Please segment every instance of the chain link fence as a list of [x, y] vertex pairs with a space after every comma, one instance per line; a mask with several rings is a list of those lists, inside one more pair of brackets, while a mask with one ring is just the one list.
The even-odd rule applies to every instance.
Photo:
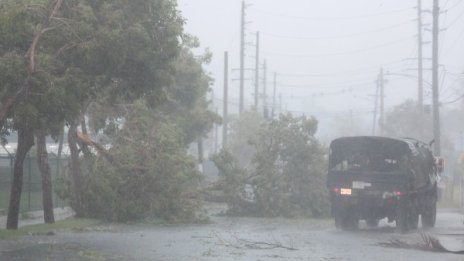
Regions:
[[[24, 170], [23, 183], [20, 207], [21, 212], [35, 211], [43, 209], [42, 204], [42, 197], [41, 174], [38, 165], [36, 156], [27, 156], [24, 162], [23, 168]], [[0, 155], [0, 210], [7, 210], [9, 202], [11, 185], [13, 174], [14, 156], [4, 155]], [[63, 174], [63, 171], [67, 164], [69, 158], [59, 158], [49, 154], [49, 163], [52, 176], [52, 184], [54, 185], [58, 176]], [[64, 207], [68, 205], [66, 203], [58, 197], [54, 190], [53, 195], [53, 199], [54, 207]]]

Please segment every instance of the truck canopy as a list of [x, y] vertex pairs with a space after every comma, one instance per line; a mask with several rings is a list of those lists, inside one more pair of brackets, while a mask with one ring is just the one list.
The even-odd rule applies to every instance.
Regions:
[[344, 171], [353, 170], [359, 170], [383, 172], [390, 172], [400, 170], [401, 164], [405, 164], [405, 158], [409, 155], [413, 155], [419, 153], [412, 141], [408, 140], [396, 139], [383, 137], [367, 136], [361, 136], [357, 137], [347, 137], [339, 138], [333, 141], [330, 146], [329, 167], [332, 170]]

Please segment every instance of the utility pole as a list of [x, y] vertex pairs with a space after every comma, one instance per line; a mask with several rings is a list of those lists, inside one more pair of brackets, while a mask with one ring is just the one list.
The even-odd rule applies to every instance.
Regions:
[[259, 40], [260, 42], [260, 36], [258, 31], [256, 34], [256, 52], [255, 70], [255, 100], [254, 107], [255, 105], [255, 110], [258, 111], [258, 107], [259, 91], [259, 51], [260, 45]]
[[223, 102], [223, 136], [222, 147], [225, 148], [227, 144], [228, 126], [228, 52], [224, 52], [224, 81]]
[[276, 95], [277, 79], [277, 73], [274, 73], [273, 90], [273, 98], [272, 111], [271, 116], [272, 120], [274, 118], [276, 103]]
[[267, 65], [266, 60], [264, 60], [263, 69], [263, 114], [266, 119], [268, 116], [267, 99]]
[[203, 172], [203, 166], [204, 156], [203, 143], [203, 139], [200, 135], [198, 138], [197, 148], [198, 150], [198, 169], [202, 174]]
[[240, 91], [239, 110], [239, 114], [243, 113], [244, 107], [244, 71], [245, 49], [245, 8], [246, 10], [245, 2], [246, 1], [242, 0], [241, 15], [241, 20], [240, 33], [241, 37], [240, 42]]
[[355, 135], [354, 131], [353, 116], [353, 112], [354, 111], [350, 110], [350, 119], [349, 124], [350, 126], [349, 131], [350, 135]]
[[[217, 123], [213, 126], [215, 126], [214, 131], [214, 153], [217, 153], [218, 149], [218, 125]], [[217, 106], [215, 109], [215, 113], [218, 114], [218, 109]]]
[[378, 80], [377, 78], [376, 85], [376, 91], [375, 95], [374, 110], [373, 122], [372, 131], [372, 135], [376, 135], [377, 116], [378, 106], [379, 94], [380, 84], [379, 78]]
[[433, 0], [433, 27], [432, 31], [433, 35], [432, 46], [432, 84], [433, 106], [433, 122], [434, 146], [434, 152], [437, 156], [441, 156], [441, 149], [440, 126], [439, 103], [439, 96], [438, 87], [439, 81], [438, 76], [438, 72], [439, 60], [438, 53], [439, 47], [438, 49], [439, 27], [439, 14], [440, 16], [439, 0]]
[[384, 132], [385, 123], [384, 106], [385, 95], [384, 97], [384, 75], [383, 68], [380, 69], [379, 78], [378, 82], [379, 81], [380, 99], [380, 124], [379, 122], [380, 128], [380, 134], [382, 135], [386, 134]]
[[418, 104], [420, 111], [422, 115], [424, 110], [423, 97], [423, 53], [422, 49], [423, 45], [422, 28], [423, 27], [422, 20], [422, 0], [417, 0], [418, 4], [417, 8], [418, 14], [418, 19], [417, 17], [418, 23]]

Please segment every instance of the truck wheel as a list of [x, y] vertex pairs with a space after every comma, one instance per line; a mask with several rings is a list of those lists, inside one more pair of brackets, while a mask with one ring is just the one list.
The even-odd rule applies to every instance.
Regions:
[[337, 215], [336, 213], [334, 217], [335, 223], [335, 227], [338, 229], [343, 229], [343, 216], [341, 214], [337, 213]]
[[409, 227], [410, 220], [409, 217], [409, 210], [405, 201], [405, 199], [401, 199], [398, 203], [396, 210], [396, 230], [399, 232], [403, 233], [408, 231]]
[[347, 213], [346, 215], [348, 208], [338, 206], [332, 209], [335, 223], [335, 227], [338, 229], [345, 229], [345, 225], [347, 216]]
[[430, 228], [435, 226], [436, 218], [436, 203], [434, 200], [434, 202], [429, 204], [429, 206], [425, 209], [424, 214], [423, 212], [421, 216], [422, 226], [425, 228]]
[[411, 213], [410, 217], [409, 218], [409, 227], [412, 229], [417, 229], [418, 227], [419, 218], [419, 214], [417, 213]]
[[353, 210], [349, 209], [344, 209], [344, 211], [337, 211], [334, 216], [336, 228], [344, 230], [350, 230], [357, 229], [358, 227], [358, 219], [354, 213]]
[[358, 229], [359, 222], [359, 218], [357, 217], [355, 212], [353, 209], [349, 209], [347, 212], [347, 215], [345, 219], [345, 229], [351, 230], [355, 230]]

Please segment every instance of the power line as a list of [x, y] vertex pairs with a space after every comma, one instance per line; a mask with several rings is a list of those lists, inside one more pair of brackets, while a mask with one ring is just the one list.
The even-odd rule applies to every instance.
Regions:
[[461, 95], [457, 98], [451, 101], [445, 102], [440, 102], [440, 105], [443, 105], [455, 103], [459, 101], [464, 98], [464, 94]]
[[454, 48], [459, 42], [464, 35], [464, 30], [461, 31], [461, 32], [453, 43], [450, 47], [446, 49], [447, 52], [443, 54], [443, 57], [447, 57], [451, 52]]
[[413, 8], [406, 8], [376, 13], [367, 14], [363, 14], [355, 16], [351, 16], [329, 17], [314, 17], [294, 16], [270, 12], [254, 8], [255, 11], [262, 14], [275, 17], [289, 18], [292, 19], [314, 20], [348, 20], [352, 19], [369, 18], [388, 15], [396, 13], [407, 12], [405, 11], [409, 11]]
[[[448, 29], [454, 25], [463, 17], [464, 13], [464, 8], [460, 14], [450, 23], [448, 24], [446, 28]], [[464, 31], [463, 31], [453, 43], [451, 47], [450, 48], [446, 48], [447, 53], [446, 53], [442, 56], [445, 56], [453, 49], [456, 44], [460, 39]], [[440, 47], [440, 55], [444, 49], [444, 43], [442, 43]], [[454, 5], [454, 6], [449, 8], [447, 9], [451, 9], [456, 6], [463, 2], [464, 1], [459, 1], [459, 3]]]
[[[365, 75], [369, 73], [376, 72], [378, 72], [378, 69], [373, 69], [371, 68], [376, 66], [366, 66], [364, 67], [359, 67], [355, 69], [352, 70], [336, 71], [324, 73], [306, 74], [283, 73], [278, 74], [282, 76], [283, 76], [299, 78], [308, 77], [331, 77], [339, 75]], [[380, 65], [389, 69], [389, 71], [400, 70], [402, 70], [406, 65], [400, 64], [406, 62], [405, 58], [400, 60], [392, 61], [384, 63], [379, 63], [379, 67]]]
[[453, 74], [446, 71], [445, 70], [445, 74], [449, 74], [451, 77], [455, 77], [454, 81], [450, 84], [446, 86], [443, 85], [441, 89], [440, 90], [440, 95], [445, 95], [447, 91], [452, 90], [453, 90], [454, 86], [458, 83], [464, 79], [458, 76], [460, 75], [453, 75]]
[[449, 2], [448, 0], [444, 7], [445, 8], [449, 9], [448, 10], [452, 9], [457, 6], [463, 3], [463, 2], [462, 0], [458, 0], [456, 1], [458, 2], [453, 5], [449, 7], [447, 7], [447, 5]]
[[266, 54], [271, 56], [288, 57], [310, 58], [326, 57], [335, 56], [340, 56], [356, 54], [365, 52], [381, 48], [383, 47], [395, 45], [401, 43], [406, 42], [406, 40], [411, 40], [411, 37], [406, 37], [408, 38], [404, 38], [389, 42], [384, 44], [373, 46], [369, 48], [366, 48], [358, 49], [350, 51], [337, 53], [317, 54], [285, 54], [279, 53], [265, 52]]
[[348, 34], [342, 35], [320, 36], [313, 37], [305, 36], [296, 36], [282, 35], [266, 32], [262, 32], [262, 34], [270, 37], [277, 38], [285, 39], [306, 40], [316, 40], [337, 39], [347, 38], [366, 35], [375, 33], [382, 32], [403, 26], [404, 25], [412, 23], [409, 19], [407, 22], [404, 22], [396, 24], [391, 26], [385, 27], [379, 29], [367, 31]]
[[[304, 74], [286, 73], [279, 73], [279, 76], [291, 78], [296, 78], [317, 77], [331, 77], [339, 75], [343, 75], [347, 74], [352, 75], [360, 74], [364, 75], [368, 73], [374, 72], [378, 72], [378, 69], [369, 69], [373, 67], [372, 66], [366, 67], [368, 66], [364, 67], [360, 67], [356, 69], [350, 70], [341, 71], [337, 71], [325, 73]], [[398, 64], [404, 62], [404, 60], [395, 60], [397, 61], [392, 61], [385, 63], [381, 63], [385, 67], [391, 65]], [[396, 67], [397, 66], [394, 67], [387, 67], [391, 70], [390, 71]]]
[[450, 23], [448, 24], [446, 28], [449, 29], [451, 27], [458, 21], [463, 17], [464, 13], [464, 9], [463, 8], [462, 12], [460, 12], [458, 16]]
[[368, 84], [372, 85], [374, 81], [370, 80], [371, 81], [355, 82], [348, 82], [328, 83], [321, 83], [305, 84], [301, 85], [291, 84], [278, 84], [283, 87], [294, 88], [310, 89], [323, 88], [346, 88], [350, 86], [356, 85], [356, 88], [360, 88], [359, 84], [360, 85], [368, 85]]

